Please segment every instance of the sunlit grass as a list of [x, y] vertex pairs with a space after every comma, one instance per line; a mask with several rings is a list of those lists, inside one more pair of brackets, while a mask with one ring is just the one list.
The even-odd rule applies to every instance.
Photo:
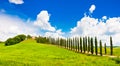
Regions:
[[18, 44], [9, 46], [4, 46], [4, 44], [0, 44], [0, 65], [3, 66], [120, 66], [120, 64], [116, 64], [115, 61], [111, 60], [109, 57], [93, 56], [89, 55], [91, 56], [89, 56], [85, 54], [76, 53], [72, 51], [67, 50], [59, 47], [47, 44], [39, 44], [34, 41], [36, 40], [33, 40], [29, 39], [31, 40], [26, 40]]

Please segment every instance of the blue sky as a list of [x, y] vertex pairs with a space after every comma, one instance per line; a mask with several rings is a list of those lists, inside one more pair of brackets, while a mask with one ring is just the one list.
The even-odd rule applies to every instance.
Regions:
[[[65, 0], [51, 0], [53, 1], [49, 0], [34, 0], [30, 1], [28, 0], [24, 0], [24, 3], [22, 4], [17, 5], [13, 3], [9, 3], [9, 1], [7, 0], [0, 0], [0, 7], [1, 9], [5, 9], [10, 15], [19, 15], [17, 16], [21, 17], [26, 20], [26, 19], [31, 18], [29, 19], [35, 20], [40, 11], [45, 10], [47, 10], [51, 15], [49, 22], [51, 22], [52, 25], [57, 27], [58, 28], [59, 28], [66, 32], [70, 30], [70, 28], [75, 26], [77, 21], [81, 18], [83, 17], [85, 12], [88, 13], [89, 13], [89, 9], [92, 4], [96, 5], [96, 9], [92, 15], [93, 17], [98, 18], [102, 18], [104, 15], [109, 17], [113, 17], [120, 16], [120, 10], [119, 6], [120, 8], [119, 0], [98, 0], [100, 1], [96, 0], [97, 1], [93, 0], [69, 0], [71, 1]], [[68, 25], [69, 26], [64, 26], [64, 25]]]
[[40, 35], [45, 36], [60, 37], [64, 37], [83, 36], [96, 36], [104, 42], [108, 41], [109, 36], [113, 36], [116, 45], [120, 45], [119, 37], [117, 36], [120, 36], [120, 26], [119, 28], [120, 22], [120, 7], [119, 0], [77, 0], [35, 0], [0, 0], [0, 36], [1, 34], [0, 40], [5, 40], [10, 37], [12, 37], [15, 35], [23, 33], [23, 34]]

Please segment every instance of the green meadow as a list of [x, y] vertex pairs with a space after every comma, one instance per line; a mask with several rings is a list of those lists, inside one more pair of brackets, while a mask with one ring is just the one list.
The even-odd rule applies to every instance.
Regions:
[[[80, 53], [76, 53], [72, 51], [56, 46], [55, 45], [45, 44], [36, 43], [36, 41], [31, 39], [23, 41], [21, 43], [9, 46], [4, 46], [4, 43], [0, 43], [0, 66], [120, 66], [120, 64], [118, 64], [111, 58], [107, 56], [101, 56], [89, 55]], [[115, 47], [117, 48], [114, 48], [114, 55], [119, 56], [120, 56], [120, 49], [119, 47]]]

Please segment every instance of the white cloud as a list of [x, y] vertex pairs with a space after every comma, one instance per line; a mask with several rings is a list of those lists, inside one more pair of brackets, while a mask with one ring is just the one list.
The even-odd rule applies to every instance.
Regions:
[[28, 34], [38, 36], [38, 35], [45, 36], [51, 36], [55, 38], [59, 37], [63, 37], [62, 35], [64, 34], [61, 29], [57, 30], [53, 27], [51, 25], [48, 21], [49, 21], [49, 18], [50, 16], [47, 11], [41, 11], [39, 15], [38, 13], [36, 20], [34, 21], [29, 20], [31, 19], [26, 20], [26, 21], [22, 19], [17, 16], [12, 16], [7, 14], [1, 13], [0, 14], [0, 41], [4, 41], [9, 38], [19, 34], [26, 34], [26, 35]]
[[107, 16], [103, 16], [102, 19], [105, 20], [107, 19]]
[[19, 4], [23, 4], [25, 2], [22, 0], [9, 0], [10, 3]]
[[[96, 36], [97, 36], [99, 40], [100, 39], [105, 43], [106, 41], [107, 45], [109, 45], [109, 37], [112, 36], [113, 38], [114, 45], [119, 45], [120, 47], [120, 40], [119, 42], [120, 36], [120, 17], [116, 17], [110, 18], [108, 19], [104, 22], [98, 19], [87, 16], [84, 16], [81, 20], [77, 22], [77, 26], [71, 29], [71, 32], [70, 32], [72, 36], [93, 36], [91, 37]], [[107, 17], [103, 18], [106, 19], [106, 18]]]
[[96, 8], [96, 6], [95, 5], [91, 5], [91, 7], [89, 9], [90, 13], [94, 13], [93, 12]]
[[29, 23], [24, 22], [23, 20], [17, 17], [13, 16], [6, 15], [4, 14], [0, 14], [0, 39], [1, 41], [5, 41], [7, 38], [12, 37], [18, 34], [24, 34], [37, 35], [38, 33], [38, 29], [31, 24]]
[[41, 11], [37, 16], [37, 19], [34, 23], [34, 25], [39, 27], [44, 30], [53, 31], [57, 30], [55, 28], [51, 26], [50, 21], [49, 23], [50, 14], [48, 14], [48, 12], [44, 10], [45, 11]]
[[61, 38], [66, 38], [62, 35], [64, 34], [60, 28], [59, 30], [57, 30], [53, 32], [46, 32], [44, 36], [47, 37], [58, 38], [58, 37]]

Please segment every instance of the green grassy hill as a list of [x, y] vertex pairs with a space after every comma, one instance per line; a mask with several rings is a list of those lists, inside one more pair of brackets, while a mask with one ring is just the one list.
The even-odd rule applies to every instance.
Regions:
[[83, 54], [77, 53], [61, 48], [60, 48], [56, 46], [45, 44], [39, 44], [34, 41], [36, 40], [26, 40], [18, 44], [9, 46], [4, 46], [4, 43], [0, 44], [0, 66], [120, 66], [120, 64], [116, 64], [115, 61], [112, 60], [108, 57], [94, 56], [90, 56]]

